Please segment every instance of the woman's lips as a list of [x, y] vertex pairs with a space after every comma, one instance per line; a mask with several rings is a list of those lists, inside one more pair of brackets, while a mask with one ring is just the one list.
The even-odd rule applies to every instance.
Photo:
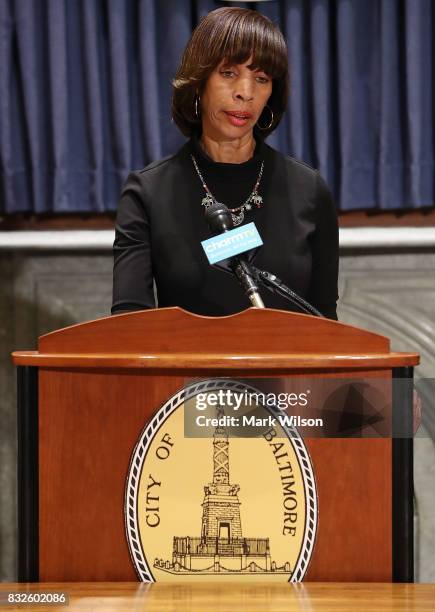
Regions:
[[240, 127], [246, 125], [246, 124], [252, 116], [250, 113], [241, 112], [233, 111], [225, 111], [226, 116], [227, 116], [230, 123], [235, 126]]

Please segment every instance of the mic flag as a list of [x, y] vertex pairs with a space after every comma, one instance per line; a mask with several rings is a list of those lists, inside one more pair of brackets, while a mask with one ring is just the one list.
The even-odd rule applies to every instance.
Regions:
[[216, 202], [211, 206], [206, 208], [205, 215], [211, 229], [215, 236], [201, 243], [208, 259], [211, 264], [217, 264], [223, 270], [235, 274], [252, 305], [258, 308], [265, 308], [264, 303], [259, 293], [257, 284], [249, 264], [244, 257], [239, 255], [261, 245], [262, 241], [254, 223], [249, 224], [234, 228], [233, 218], [230, 211], [225, 205]]
[[204, 251], [210, 264], [215, 264], [222, 261], [258, 247], [263, 244], [262, 240], [254, 223], [252, 222], [235, 228], [201, 242]]

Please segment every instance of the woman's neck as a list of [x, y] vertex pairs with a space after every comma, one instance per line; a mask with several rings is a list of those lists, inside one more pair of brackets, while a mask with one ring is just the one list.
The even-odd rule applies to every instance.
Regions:
[[253, 157], [256, 144], [252, 133], [237, 139], [231, 140], [215, 140], [203, 132], [200, 141], [202, 148], [213, 161], [224, 163], [231, 163], [238, 164], [246, 162]]

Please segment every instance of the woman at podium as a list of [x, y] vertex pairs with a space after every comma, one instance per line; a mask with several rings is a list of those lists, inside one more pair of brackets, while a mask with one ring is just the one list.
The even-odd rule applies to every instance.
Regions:
[[[287, 49], [282, 33], [270, 20], [256, 11], [240, 8], [220, 8], [210, 13], [199, 23], [186, 47], [173, 83], [172, 115], [175, 123], [188, 140], [178, 152], [129, 175], [122, 192], [117, 215], [114, 254], [113, 314], [154, 307], [179, 306], [194, 313], [209, 315], [227, 315], [246, 309], [250, 304], [235, 276], [210, 265], [200, 243], [212, 236], [204, 214], [206, 207], [219, 201], [229, 208], [234, 227], [253, 221], [263, 242], [251, 262], [258, 268], [275, 274], [289, 287], [327, 317], [336, 318], [338, 262], [338, 231], [336, 211], [328, 188], [317, 171], [300, 161], [282, 154], [265, 143], [265, 139], [279, 124], [287, 106], [289, 83]], [[281, 296], [261, 290], [264, 305], [271, 308], [298, 310]]]

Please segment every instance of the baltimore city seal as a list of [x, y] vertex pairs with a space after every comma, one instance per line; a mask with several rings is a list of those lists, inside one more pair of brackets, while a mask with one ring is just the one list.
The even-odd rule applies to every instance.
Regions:
[[[249, 580], [301, 581], [305, 575], [314, 547], [317, 525], [317, 492], [310, 457], [303, 441], [295, 429], [279, 425], [265, 428], [255, 438], [232, 437], [225, 426], [218, 424], [210, 432], [210, 437], [194, 438], [185, 436], [185, 412], [194, 410], [194, 397], [222, 389], [236, 393], [252, 391], [252, 387], [235, 380], [215, 379], [194, 383], [184, 388], [168, 400], [158, 411], [142, 432], [133, 453], [126, 484], [125, 511], [126, 534], [132, 560], [141, 581], [232, 579]], [[214, 409], [217, 423], [224, 423], [225, 408], [217, 405]], [[273, 409], [256, 406], [256, 414], [260, 409], [269, 412]]]

